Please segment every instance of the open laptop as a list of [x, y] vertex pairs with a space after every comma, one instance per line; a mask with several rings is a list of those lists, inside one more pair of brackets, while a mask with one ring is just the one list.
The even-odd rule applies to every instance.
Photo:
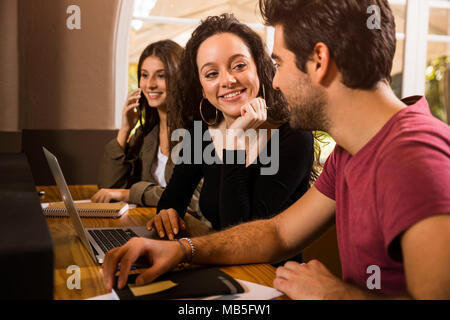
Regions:
[[70, 218], [82, 243], [94, 260], [100, 264], [103, 264], [105, 253], [113, 248], [121, 246], [133, 237], [142, 237], [158, 239], [155, 230], [148, 231], [146, 226], [138, 227], [110, 228], [84, 228], [68, 187], [58, 162], [57, 158], [44, 147], [43, 148], [44, 153], [65, 205]]

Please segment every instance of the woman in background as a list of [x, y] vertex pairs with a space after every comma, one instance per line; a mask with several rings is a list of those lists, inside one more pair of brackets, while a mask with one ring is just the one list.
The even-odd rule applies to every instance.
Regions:
[[[179, 69], [180, 58], [183, 51], [182, 47], [170, 40], [163, 40], [151, 44], [145, 48], [140, 57], [138, 65], [138, 89], [129, 93], [122, 114], [121, 126], [116, 137], [106, 145], [104, 156], [100, 168], [98, 185], [100, 190], [90, 199], [94, 202], [122, 201], [143, 206], [156, 206], [172, 174], [174, 165], [171, 160], [169, 138], [170, 130], [167, 119], [168, 111], [173, 104], [173, 97], [175, 85], [175, 76]], [[196, 216], [200, 215], [198, 207], [198, 190], [190, 203], [188, 210]]]

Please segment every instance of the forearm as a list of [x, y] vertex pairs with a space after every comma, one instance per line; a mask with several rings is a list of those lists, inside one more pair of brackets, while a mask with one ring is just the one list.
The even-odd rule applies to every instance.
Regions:
[[159, 185], [155, 182], [144, 181], [140, 181], [132, 185], [130, 189], [130, 202], [142, 206], [156, 207], [161, 196], [165, 188]]
[[159, 185], [153, 185], [149, 187], [148, 187], [143, 194], [142, 199], [143, 199], [142, 204], [143, 206], [156, 207], [161, 196], [165, 189], [165, 188]]
[[[198, 264], [210, 264], [227, 265], [257, 263], [263, 263], [279, 261], [285, 257], [281, 239], [279, 237], [276, 224], [272, 218], [271, 220], [259, 220], [239, 225], [226, 230], [205, 236], [192, 239], [196, 251], [193, 259], [193, 263]], [[186, 247], [190, 256], [191, 250], [188, 244]]]
[[128, 138], [129, 131], [128, 133], [121, 130], [119, 130], [118, 135], [117, 134], [116, 140], [121, 148], [123, 149], [121, 150], [125, 150]]

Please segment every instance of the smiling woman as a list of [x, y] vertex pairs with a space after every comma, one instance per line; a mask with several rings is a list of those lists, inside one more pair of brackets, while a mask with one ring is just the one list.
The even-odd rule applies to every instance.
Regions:
[[146, 98], [148, 103], [150, 107], [157, 108], [164, 108], [165, 104], [166, 96], [165, 69], [162, 61], [158, 57], [154, 56], [150, 56], [146, 58], [142, 64], [140, 76], [140, 89]]
[[[306, 131], [295, 131], [288, 125], [288, 111], [286, 102], [280, 92], [273, 89], [272, 84], [275, 69], [260, 37], [251, 28], [237, 20], [232, 14], [207, 17], [193, 33], [182, 56], [174, 107], [171, 111], [170, 120], [175, 122], [173, 127], [186, 129], [192, 138], [199, 137], [201, 141], [191, 141], [189, 148], [183, 148], [183, 157], [189, 160], [175, 165], [173, 176], [158, 204], [158, 215], [148, 223], [149, 228], [155, 227], [160, 235], [172, 238], [179, 231], [179, 222], [184, 216], [186, 207], [198, 181], [204, 180], [199, 202], [202, 213], [217, 231], [245, 221], [267, 218], [277, 214], [292, 204], [309, 188], [311, 170], [314, 159], [313, 133]], [[278, 170], [264, 176], [262, 168], [268, 166], [262, 159], [262, 153], [276, 159], [279, 164]], [[216, 161], [208, 162], [202, 155], [211, 152]], [[256, 132], [256, 139], [245, 139], [249, 131]], [[210, 148], [211, 140], [200, 137], [211, 137], [214, 148]], [[258, 150], [255, 157], [251, 157], [254, 149]], [[246, 159], [236, 163], [232, 159]], [[269, 132], [268, 138], [264, 140], [265, 132]], [[241, 135], [234, 134], [241, 131]]]
[[[171, 133], [167, 123], [167, 113], [173, 104], [173, 89], [175, 85], [175, 76], [178, 71], [180, 57], [183, 49], [177, 44], [169, 39], [152, 43], [142, 53], [137, 67], [138, 89], [129, 93], [122, 114], [121, 126], [118, 132], [117, 137], [107, 144], [100, 170], [98, 183], [100, 190], [92, 197], [92, 201], [97, 202], [123, 201], [145, 206], [155, 206], [172, 174], [173, 164], [169, 156], [170, 150], [168, 135]], [[188, 211], [198, 216], [198, 196], [195, 196]]]
[[[222, 113], [228, 126], [231, 126], [235, 119], [241, 115], [241, 106], [251, 99], [248, 97], [258, 97], [260, 85], [256, 65], [252, 57], [250, 50], [239, 37], [231, 33], [221, 33], [210, 37], [201, 44], [198, 50], [197, 60], [198, 72], [204, 97]], [[219, 44], [226, 43], [229, 45], [224, 48]]]

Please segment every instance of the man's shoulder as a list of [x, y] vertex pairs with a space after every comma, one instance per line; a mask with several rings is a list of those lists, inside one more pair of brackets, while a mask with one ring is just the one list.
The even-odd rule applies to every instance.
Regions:
[[420, 117], [424, 119], [418, 119], [419, 117], [417, 117], [413, 120], [404, 120], [399, 122], [397, 130], [393, 133], [388, 142], [387, 150], [393, 151], [398, 148], [406, 147], [407, 146], [414, 147], [419, 149], [424, 148], [437, 148], [448, 153], [450, 150], [450, 127], [437, 119], [430, 117]]
[[427, 116], [415, 115], [412, 120], [406, 121], [401, 120], [397, 123], [397, 127], [384, 142], [380, 147], [375, 156], [377, 176], [382, 178], [383, 184], [387, 182], [399, 179], [405, 183], [415, 183], [418, 181], [428, 184], [434, 184], [435, 180], [448, 179], [450, 159], [450, 131], [449, 126], [431, 116]]
[[433, 116], [429, 113], [420, 112], [415, 109], [411, 109], [407, 108], [396, 120], [394, 123], [394, 127], [397, 128], [398, 133], [408, 133], [413, 137], [431, 133], [435, 135], [441, 136], [448, 141], [450, 137], [450, 127], [445, 123], [437, 118]]
[[406, 149], [409, 152], [425, 152], [435, 150], [442, 152], [448, 156], [450, 155], [450, 127], [443, 122], [429, 114], [410, 109], [406, 110], [393, 121], [388, 129], [383, 135], [379, 145], [378, 152], [379, 158], [391, 157], [396, 154], [403, 155]]

